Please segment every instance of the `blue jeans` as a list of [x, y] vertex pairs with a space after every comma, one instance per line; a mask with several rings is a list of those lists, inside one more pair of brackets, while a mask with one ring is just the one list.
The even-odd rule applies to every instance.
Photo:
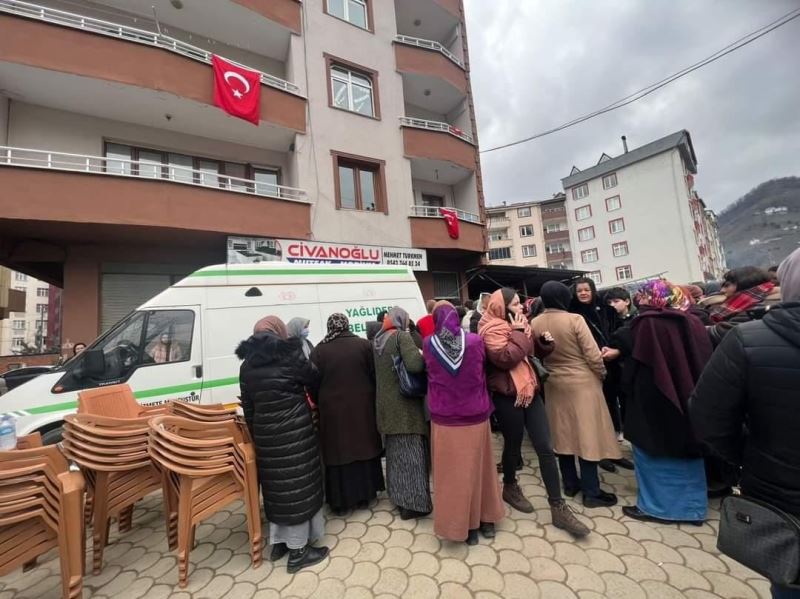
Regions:
[[593, 462], [578, 458], [581, 472], [579, 479], [575, 462], [575, 456], [571, 455], [558, 455], [558, 460], [563, 482], [566, 489], [576, 489], [580, 488], [585, 497], [597, 497], [600, 493], [600, 485], [597, 462]]
[[771, 588], [772, 592], [772, 599], [800, 599], [800, 590], [783, 587], [778, 586], [773, 584]]

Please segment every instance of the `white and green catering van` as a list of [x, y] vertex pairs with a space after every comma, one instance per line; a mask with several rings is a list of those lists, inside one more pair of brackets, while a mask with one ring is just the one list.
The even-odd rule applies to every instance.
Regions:
[[142, 404], [157, 404], [175, 399], [203, 403], [237, 404], [239, 392], [238, 375], [240, 363], [234, 352], [239, 342], [250, 335], [256, 320], [273, 313], [286, 321], [297, 316], [310, 319], [310, 341], [317, 342], [325, 335], [327, 316], [338, 311], [348, 315], [353, 333], [365, 336], [367, 322], [374, 320], [380, 311], [401, 305], [416, 320], [425, 314], [424, 302], [412, 270], [404, 266], [294, 264], [278, 262], [210, 266], [196, 271], [142, 305], [97, 339], [81, 354], [61, 367], [38, 377], [2, 396], [0, 411], [13, 414], [17, 419], [17, 435], [40, 431], [49, 443], [60, 441], [62, 417], [76, 409], [78, 392], [84, 389], [122, 383], [128, 384]]

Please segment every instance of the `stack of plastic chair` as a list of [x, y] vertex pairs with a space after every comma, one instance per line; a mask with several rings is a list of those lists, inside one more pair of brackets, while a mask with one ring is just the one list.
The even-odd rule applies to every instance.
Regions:
[[185, 588], [188, 577], [189, 555], [193, 546], [196, 525], [235, 501], [242, 500], [245, 505], [253, 566], [258, 567], [262, 560], [262, 542], [257, 480], [254, 448], [245, 435], [242, 424], [231, 419], [220, 422], [202, 422], [174, 416], [156, 416], [150, 420], [149, 453], [162, 470], [166, 522], [170, 549], [178, 551], [179, 585]]
[[81, 514], [84, 485], [84, 479], [80, 472], [71, 472], [67, 461], [56, 446], [35, 447], [36, 439], [23, 438], [17, 446], [30, 448], [0, 452], [0, 577], [20, 567], [34, 564], [37, 557], [55, 548], [59, 549], [63, 597], [71, 599], [82, 597], [83, 565], [83, 532]]
[[169, 413], [175, 416], [181, 417], [203, 422], [219, 422], [236, 418], [237, 411], [235, 407], [227, 408], [222, 404], [199, 405], [181, 401], [172, 401], [169, 405]]
[[[155, 406], [144, 406], [138, 403], [130, 387], [126, 384], [120, 384], [79, 391], [78, 402], [78, 414], [90, 414], [115, 418], [138, 418], [167, 413], [167, 406], [163, 405]], [[86, 527], [90, 524], [94, 507], [93, 484], [88, 484], [84, 513]], [[120, 532], [126, 532], [131, 529], [132, 521], [133, 505], [118, 518], [118, 528]]]
[[149, 494], [161, 488], [161, 477], [147, 453], [149, 417], [124, 419], [86, 414], [74, 414], [65, 416], [63, 448], [65, 454], [80, 466], [86, 477], [94, 502], [93, 527], [93, 574], [99, 574], [102, 566], [103, 551], [108, 541], [108, 532], [111, 518], [119, 519], [121, 532], [125, 528], [122, 523], [130, 524], [129, 520], [134, 504]]

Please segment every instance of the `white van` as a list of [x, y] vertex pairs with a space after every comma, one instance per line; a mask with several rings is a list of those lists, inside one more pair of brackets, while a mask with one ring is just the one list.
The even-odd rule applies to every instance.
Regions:
[[12, 390], [2, 397], [2, 410], [17, 417], [17, 435], [40, 431], [48, 443], [60, 441], [62, 417], [76, 409], [78, 392], [84, 389], [122, 383], [129, 384], [139, 402], [156, 405], [176, 398], [192, 402], [238, 404], [240, 360], [233, 354], [240, 341], [251, 335], [254, 324], [261, 318], [272, 313], [287, 322], [295, 316], [310, 319], [310, 340], [317, 343], [325, 334], [328, 315], [338, 312], [348, 315], [352, 332], [365, 337], [367, 322], [375, 320], [378, 313], [400, 305], [416, 320], [425, 314], [425, 306], [412, 270], [407, 267], [367, 265], [302, 265], [278, 262], [210, 266], [196, 271], [141, 306], [96, 340], [75, 359]]

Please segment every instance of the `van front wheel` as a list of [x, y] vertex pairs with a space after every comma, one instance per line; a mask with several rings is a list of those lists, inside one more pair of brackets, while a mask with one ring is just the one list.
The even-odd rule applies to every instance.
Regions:
[[56, 444], [61, 442], [63, 438], [63, 429], [60, 425], [47, 431], [42, 433], [42, 441], [44, 445], [51, 445]]

